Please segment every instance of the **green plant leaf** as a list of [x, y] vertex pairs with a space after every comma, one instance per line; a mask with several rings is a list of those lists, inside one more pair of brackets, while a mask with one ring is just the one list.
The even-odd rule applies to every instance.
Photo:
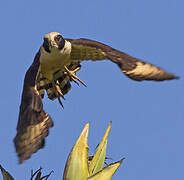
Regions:
[[87, 180], [111, 180], [112, 177], [115, 172], [121, 164], [123, 162], [124, 158], [123, 159], [117, 162], [111, 164], [107, 166], [100, 171], [86, 179]]
[[90, 176], [96, 173], [101, 170], [102, 170], [103, 166], [104, 168], [104, 163], [106, 154], [107, 144], [107, 140], [110, 130], [112, 122], [111, 121], [100, 143], [98, 147], [90, 164], [89, 169], [89, 174]]
[[88, 157], [88, 137], [89, 127], [89, 123], [87, 123], [84, 128], [78, 139], [72, 149], [68, 157], [65, 167], [63, 178], [63, 180], [83, 180], [87, 178], [89, 174], [88, 169], [88, 161], [87, 163]]
[[3, 180], [14, 180], [14, 178], [3, 168], [0, 164], [0, 168], [3, 176]]

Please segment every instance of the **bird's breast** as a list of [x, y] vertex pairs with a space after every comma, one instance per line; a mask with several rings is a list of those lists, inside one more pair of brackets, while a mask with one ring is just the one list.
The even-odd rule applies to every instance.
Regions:
[[63, 68], [66, 64], [66, 67], [69, 63], [70, 65], [70, 55], [68, 54], [63, 54], [56, 52], [54, 52], [54, 51], [49, 54], [42, 54], [40, 58], [40, 68], [41, 72], [44, 76], [46, 78], [49, 80], [52, 80], [53, 74], [54, 73], [59, 70]]

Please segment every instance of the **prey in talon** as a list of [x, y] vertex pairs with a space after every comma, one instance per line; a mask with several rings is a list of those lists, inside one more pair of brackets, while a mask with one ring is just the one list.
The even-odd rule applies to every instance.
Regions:
[[39, 149], [44, 147], [45, 139], [49, 133], [49, 129], [53, 126], [53, 122], [48, 113], [44, 111], [42, 100], [45, 96], [45, 92], [50, 100], [58, 99], [59, 103], [63, 106], [60, 97], [64, 98], [65, 94], [67, 94], [71, 88], [71, 82], [80, 83], [86, 86], [86, 85], [76, 74], [81, 68], [81, 63], [88, 60], [97, 61], [108, 60], [117, 65], [122, 72], [129, 78], [136, 81], [142, 81], [146, 80], [151, 81], [162, 81], [175, 79], [179, 78], [177, 76], [149, 63], [143, 61], [102, 43], [93, 40], [81, 38], [79, 39], [70, 39], [64, 38], [59, 32], [52, 32], [45, 35], [43, 39], [43, 42], [35, 57], [33, 62], [27, 71], [24, 80], [21, 103], [20, 108], [17, 127], [17, 133], [14, 142], [19, 161], [21, 163], [28, 158]]

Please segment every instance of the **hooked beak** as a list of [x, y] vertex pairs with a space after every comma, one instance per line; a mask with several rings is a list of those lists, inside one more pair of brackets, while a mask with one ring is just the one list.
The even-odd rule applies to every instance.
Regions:
[[50, 41], [50, 43], [51, 49], [53, 47], [57, 47], [57, 45], [55, 41]]

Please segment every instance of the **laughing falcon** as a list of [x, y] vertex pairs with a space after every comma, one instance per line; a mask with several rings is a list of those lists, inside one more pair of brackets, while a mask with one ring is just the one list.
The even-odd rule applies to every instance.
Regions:
[[43, 108], [42, 99], [46, 90], [49, 99], [53, 100], [57, 98], [59, 102], [63, 107], [60, 97], [64, 98], [64, 95], [71, 89], [71, 80], [78, 84], [79, 82], [85, 85], [85, 83], [76, 76], [76, 72], [81, 69], [81, 62], [88, 60], [96, 61], [101, 60], [109, 60], [117, 65], [124, 74], [130, 78], [137, 81], [149, 80], [158, 81], [177, 79], [175, 75], [167, 72], [162, 69], [133, 57], [102, 43], [87, 39], [64, 39], [59, 32], [52, 32], [45, 35], [43, 43], [36, 55], [32, 64], [27, 71], [25, 76], [23, 89], [17, 128], [17, 134], [14, 140], [15, 146], [19, 159], [19, 163], [21, 163], [28, 158], [39, 149], [44, 147], [45, 137], [48, 136], [49, 130], [53, 125], [51, 118]]

